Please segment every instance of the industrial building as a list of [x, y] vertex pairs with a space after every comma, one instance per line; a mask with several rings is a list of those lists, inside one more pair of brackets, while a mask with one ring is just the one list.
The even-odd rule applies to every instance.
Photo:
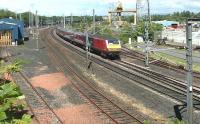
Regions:
[[1, 46], [8, 45], [16, 45], [23, 42], [24, 36], [24, 23], [21, 21], [15, 19], [9, 18], [3, 18], [5, 19], [0, 19], [0, 44]]
[[170, 21], [164, 20], [162, 21], [152, 21], [155, 23], [160, 24], [165, 27], [168, 27], [177, 28], [179, 24], [179, 22], [174, 21]]

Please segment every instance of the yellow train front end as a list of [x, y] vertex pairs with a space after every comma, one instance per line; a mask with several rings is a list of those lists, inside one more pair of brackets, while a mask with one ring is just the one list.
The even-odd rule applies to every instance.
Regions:
[[119, 56], [119, 55], [121, 51], [121, 44], [119, 40], [113, 39], [108, 39], [110, 40], [106, 40], [107, 48], [109, 56], [110, 55], [115, 56]]

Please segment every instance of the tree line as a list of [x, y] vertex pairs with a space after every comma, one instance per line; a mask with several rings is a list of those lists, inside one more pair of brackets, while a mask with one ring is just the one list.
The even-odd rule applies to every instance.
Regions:
[[171, 14], [162, 14], [164, 15], [159, 14], [153, 15], [151, 17], [153, 22], [154, 21], [159, 21], [164, 20], [177, 21], [181, 23], [186, 22], [184, 21], [188, 18], [200, 18], [200, 12], [196, 13], [188, 11], [183, 11], [181, 12], [175, 12]]
[[[5, 18], [13, 17], [11, 18], [20, 20], [20, 15], [23, 22], [24, 22], [25, 26], [28, 26], [29, 24], [29, 15], [31, 15], [32, 20], [36, 19], [35, 18], [35, 13], [28, 12], [18, 13], [13, 12], [6, 9], [0, 9], [0, 19]], [[63, 16], [45, 16], [39, 15], [39, 19], [40, 25], [53, 24], [57, 24], [62, 23], [64, 19], [63, 20]], [[81, 23], [79, 22], [87, 23], [91, 23], [93, 19], [92, 16], [91, 16], [85, 15], [87, 16], [65, 16], [66, 23], [71, 23], [72, 20], [75, 23]], [[101, 16], [96, 16], [96, 21], [103, 21], [103, 17]], [[32, 21], [34, 23], [31, 25], [34, 25], [35, 21]]]
[[[175, 12], [171, 14], [160, 14], [152, 15], [151, 17], [152, 21], [169, 20], [181, 22], [183, 22], [188, 18], [200, 18], [200, 12], [198, 13], [196, 13], [188, 11], [184, 11], [180, 12]], [[25, 24], [25, 25], [29, 25], [29, 12], [20, 13], [16, 13], [8, 10], [6, 9], [0, 9], [0, 18], [7, 18], [11, 17], [15, 19], [19, 19], [21, 14], [21, 17]], [[54, 16], [50, 17], [46, 16], [40, 16], [40, 22], [41, 24], [50, 23], [61, 23], [63, 17], [61, 16]], [[73, 16], [73, 22], [83, 22], [88, 23], [92, 22], [92, 16]], [[135, 17], [130, 16], [128, 17], [123, 17], [126, 21], [131, 22], [133, 22], [134, 18]], [[102, 21], [103, 19], [103, 17], [101, 16], [96, 16], [96, 21]], [[71, 16], [66, 16], [66, 21], [70, 23]], [[34, 13], [30, 13], [33, 15], [33, 19], [35, 15]]]

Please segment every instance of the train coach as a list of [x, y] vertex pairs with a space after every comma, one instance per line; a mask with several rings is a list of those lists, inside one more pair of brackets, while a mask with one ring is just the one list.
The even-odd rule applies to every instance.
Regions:
[[[89, 44], [91, 48], [92, 52], [94, 52], [101, 55], [102, 56], [106, 57], [119, 58], [119, 55], [121, 51], [121, 45], [120, 41], [114, 38], [106, 37], [95, 35], [89, 35], [88, 38]], [[73, 43], [74, 44], [81, 46], [85, 48], [86, 44], [86, 37], [84, 33], [76, 32], [71, 31], [60, 28], [57, 28], [57, 34], [64, 39], [69, 41]]]

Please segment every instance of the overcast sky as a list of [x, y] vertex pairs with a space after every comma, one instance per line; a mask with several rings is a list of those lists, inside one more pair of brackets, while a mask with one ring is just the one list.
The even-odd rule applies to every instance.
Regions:
[[[117, 3], [118, 0], [0, 0], [0, 9], [6, 9], [17, 12], [21, 12], [30, 11], [35, 12], [35, 10], [38, 10], [39, 14], [44, 15], [50, 16], [53, 15], [61, 15], [65, 14], [66, 15], [70, 15], [71, 13], [74, 15], [92, 15], [92, 11], [93, 7], [95, 9], [97, 14], [100, 15], [107, 15], [107, 10], [113, 6], [114, 6], [113, 2]], [[156, 14], [171, 13], [177, 11], [189, 10], [195, 12], [200, 12], [200, 0], [150, 0], [151, 12], [151, 13]], [[121, 0], [122, 4], [123, 2], [124, 9], [135, 9], [136, 4], [136, 0]]]

